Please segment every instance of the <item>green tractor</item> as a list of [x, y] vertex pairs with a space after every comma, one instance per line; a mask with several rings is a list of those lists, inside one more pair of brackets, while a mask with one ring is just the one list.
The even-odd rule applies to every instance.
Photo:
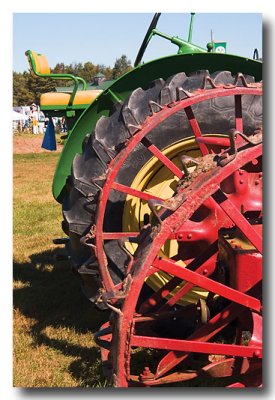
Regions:
[[[261, 386], [262, 332], [262, 306], [261, 302], [262, 258], [262, 62], [224, 53], [224, 45], [210, 42], [205, 49], [192, 44], [193, 12], [191, 16], [188, 40], [169, 36], [157, 30], [160, 13], [154, 16], [138, 53], [133, 69], [113, 82], [104, 91], [88, 91], [84, 79], [64, 74], [52, 74], [44, 56], [28, 50], [27, 54], [34, 75], [74, 81], [72, 93], [46, 93], [41, 96], [40, 108], [47, 117], [65, 116], [69, 132], [55, 172], [52, 196], [62, 205], [64, 238], [54, 240], [65, 245], [74, 270], [80, 278], [85, 295], [98, 309], [106, 310], [106, 322], [94, 336], [101, 349], [103, 369], [115, 387], [170, 385], [203, 378], [212, 386], [219, 380], [227, 387]], [[178, 53], [142, 64], [144, 52], [154, 35], [170, 41], [178, 47]]]

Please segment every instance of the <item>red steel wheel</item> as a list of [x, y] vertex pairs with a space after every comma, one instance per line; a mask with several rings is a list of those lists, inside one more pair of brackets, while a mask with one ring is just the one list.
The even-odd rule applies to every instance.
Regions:
[[[262, 275], [261, 262], [262, 246], [260, 210], [256, 218], [247, 218], [222, 188], [227, 180], [233, 178], [236, 171], [245, 171], [249, 176], [248, 180], [255, 186], [262, 169], [261, 163], [262, 147], [260, 143], [248, 147], [246, 142], [240, 142], [234, 159], [224, 166], [219, 163], [223, 158], [212, 155], [202, 157], [199, 164], [200, 174], [192, 173], [187, 185], [184, 179], [173, 199], [167, 201], [159, 214], [161, 223], [144, 228], [141, 241], [136, 252], [128, 275], [123, 298], [115, 309], [112, 321], [111, 357], [113, 364], [113, 377], [115, 387], [127, 386], [138, 382], [143, 385], [158, 385], [204, 377], [213, 378], [231, 378], [231, 385], [241, 382], [243, 386], [259, 386], [261, 382], [262, 333], [261, 300], [261, 283]], [[215, 202], [217, 210], [222, 210], [232, 223], [232, 228], [220, 229], [218, 241], [216, 241], [184, 267], [174, 260], [159, 257], [159, 251], [171, 237], [171, 233], [177, 233], [206, 200]], [[184, 296], [195, 284], [209, 292], [206, 304], [199, 307], [203, 311], [204, 306], [208, 307], [208, 315], [205, 320], [194, 323], [192, 334], [173, 332], [166, 329], [164, 333], [162, 327], [171, 324], [171, 320], [187, 321], [197, 312], [194, 307], [180, 307], [172, 309], [180, 297]], [[162, 291], [171, 292], [174, 287], [178, 286], [178, 280], [184, 282], [180, 289], [168, 299], [165, 293], [166, 301], [155, 307], [153, 312], [142, 312], [142, 304], [136, 307], [145, 279], [157, 271], [168, 273], [171, 277], [170, 287], [163, 287]], [[146, 363], [138, 376], [131, 373], [132, 359], [135, 355], [137, 349], [151, 351], [156, 348], [160, 352], [153, 371]], [[226, 268], [228, 277], [220, 280], [221, 271]], [[193, 362], [195, 368], [189, 369]], [[212, 259], [216, 253], [216, 261]]]
[[[166, 84], [161, 83], [159, 95], [155, 94], [156, 86], [149, 90], [150, 96], [159, 96], [161, 101], [149, 100], [150, 113], [141, 109], [148, 96], [148, 92], [133, 94], [122, 111], [130, 136], [125, 140], [112, 145], [113, 137], [106, 139], [102, 132], [121, 131], [119, 112], [98, 124], [93, 146], [97, 145], [96, 155], [101, 154], [100, 160], [109, 156], [109, 162], [105, 160], [106, 170], [89, 181], [78, 177], [85, 161], [89, 162], [89, 153], [79, 156], [74, 163], [75, 188], [71, 192], [73, 207], [64, 208], [65, 221], [70, 228], [72, 245], [77, 249], [80, 234], [80, 243], [92, 252], [91, 258], [78, 266], [79, 273], [90, 277], [96, 273], [98, 263], [101, 290], [92, 298], [95, 303], [111, 309], [110, 321], [95, 336], [102, 349], [103, 358], [116, 388], [134, 385], [150, 386], [197, 379], [203, 376], [215, 378], [233, 378], [231, 384], [249, 386], [253, 380], [258, 383], [261, 353], [261, 304], [260, 300], [261, 262], [261, 236], [260, 232], [262, 212], [261, 187], [262, 168], [261, 163], [261, 138], [259, 100], [262, 92], [261, 83], [248, 82], [240, 73], [233, 79], [230, 73], [222, 72], [222, 81], [216, 80], [206, 73], [200, 74], [200, 86], [192, 87], [192, 78], [175, 76]], [[137, 173], [136, 166], [128, 182], [126, 169], [132, 167], [136, 155], [141, 155], [139, 169], [146, 162], [140, 149], [150, 154], [177, 179], [176, 185], [172, 185], [173, 195], [165, 198], [131, 185]], [[183, 165], [176, 163], [160, 145], [160, 138], [166, 137], [168, 147], [174, 144], [165, 133], [170, 132], [173, 138], [173, 117], [184, 122], [184, 115], [202, 156], [193, 159], [181, 151], [178, 155]], [[123, 230], [120, 224], [112, 223], [112, 218], [121, 220], [129, 196], [147, 204], [151, 212], [146, 224], [144, 218], [136, 231]], [[75, 223], [74, 211], [78, 200], [92, 218], [89, 223], [82, 214], [83, 221]], [[182, 304], [195, 287], [205, 292], [194, 302]], [[150, 288], [150, 278], [157, 276], [166, 277], [153, 292]], [[172, 256], [164, 250], [169, 241], [177, 242], [177, 250]], [[127, 246], [128, 242], [135, 242], [137, 248], [132, 254]], [[91, 172], [100, 161], [92, 155]], [[219, 130], [222, 125], [232, 130]], [[182, 132], [177, 128], [177, 141]], [[248, 264], [257, 267], [249, 270]], [[175, 84], [184, 82], [181, 87]]]

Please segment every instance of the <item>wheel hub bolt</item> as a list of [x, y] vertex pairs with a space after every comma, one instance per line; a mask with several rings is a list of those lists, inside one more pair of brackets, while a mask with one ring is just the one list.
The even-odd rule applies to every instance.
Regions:
[[258, 358], [260, 355], [260, 351], [259, 350], [255, 350], [254, 354], [253, 352], [254, 357]]
[[145, 367], [143, 371], [140, 375], [140, 379], [143, 381], [145, 380], [152, 379], [150, 380], [154, 379], [154, 374], [150, 371], [149, 367]]

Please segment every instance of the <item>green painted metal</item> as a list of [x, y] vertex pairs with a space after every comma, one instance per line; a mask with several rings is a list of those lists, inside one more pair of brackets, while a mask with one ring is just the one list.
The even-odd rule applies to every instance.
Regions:
[[178, 46], [178, 54], [198, 53], [202, 53], [207, 52], [207, 50], [199, 46], [195, 45], [176, 36], [170, 36], [163, 33], [155, 29], [152, 30], [152, 35], [156, 35], [166, 39], [170, 41], [172, 43]]
[[[113, 79], [111, 80], [105, 80], [99, 83], [101, 84], [97, 85], [96, 85], [92, 83], [87, 83], [87, 89], [85, 90], [104, 90], [112, 84], [115, 80]], [[56, 87], [56, 92], [67, 93], [71, 93], [73, 89], [73, 86], [62, 86], [64, 87], [58, 86], [60, 87]]]
[[79, 105], [78, 107], [80, 108], [76, 108], [73, 110], [68, 110], [67, 111], [65, 107], [60, 106], [58, 110], [54, 110], [52, 109], [54, 108], [45, 106], [42, 108], [41, 106], [41, 109], [46, 117], [50, 118], [51, 117], [56, 117], [61, 118], [65, 116], [66, 124], [68, 132], [71, 132], [75, 124], [87, 106], [87, 104], [84, 105]]
[[76, 123], [69, 135], [59, 159], [55, 173], [53, 183], [53, 196], [58, 202], [62, 202], [65, 191], [66, 178], [70, 175], [72, 162], [76, 154], [82, 152], [82, 144], [84, 137], [88, 134], [92, 133], [98, 119], [102, 116], [109, 116], [113, 106], [118, 101], [124, 101], [131, 92], [138, 87], [146, 89], [153, 80], [160, 78], [166, 79], [172, 75], [183, 71], [188, 74], [196, 70], [207, 69], [211, 73], [221, 70], [226, 70], [230, 71], [234, 74], [241, 72], [247, 74], [253, 75], [257, 81], [262, 80], [262, 63], [254, 60], [232, 55], [202, 52], [195, 53], [173, 55], [149, 62], [138, 66], [118, 79], [108, 88], [103, 93], [99, 95], [91, 105], [87, 107]]
[[192, 37], [194, 18], [195, 13], [191, 13], [191, 17], [189, 27], [188, 41], [182, 39], [177, 36], [170, 36], [161, 32], [156, 29], [152, 29], [152, 31], [150, 32], [148, 40], [147, 45], [154, 35], [155, 35], [159, 36], [168, 40], [172, 43], [178, 46], [178, 54], [182, 54], [206, 52], [207, 50], [203, 48], [192, 43]]
[[192, 35], [193, 29], [194, 17], [195, 13], [191, 13], [190, 25], [189, 27], [188, 42], [191, 43], [192, 43]]

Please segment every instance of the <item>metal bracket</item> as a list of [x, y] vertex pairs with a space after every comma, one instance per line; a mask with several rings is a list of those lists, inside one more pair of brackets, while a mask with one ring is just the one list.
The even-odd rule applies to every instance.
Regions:
[[194, 96], [194, 94], [186, 90], [181, 87], [177, 87], [176, 90], [177, 96], [177, 100], [179, 101], [183, 100], [187, 98], [190, 98]]
[[203, 78], [203, 83], [201, 89], [207, 89], [207, 84], [208, 82], [213, 89], [220, 87], [221, 86], [216, 85], [213, 80], [209, 75], [208, 75]]
[[164, 107], [158, 103], [152, 100], [150, 100], [149, 103], [149, 107], [152, 114], [154, 114], [162, 110]]
[[92, 226], [89, 232], [84, 236], [80, 238], [80, 243], [86, 246], [93, 248], [93, 249], [96, 255], [96, 245], [92, 243], [90, 243], [87, 241], [94, 239], [96, 234], [96, 225], [92, 225]]
[[262, 130], [263, 129], [259, 128], [255, 131], [256, 140], [252, 140], [247, 136], [241, 132], [234, 129], [230, 131], [229, 132], [230, 146], [231, 147], [226, 150], [221, 155], [218, 160], [218, 165], [222, 166], [222, 167], [226, 165], [233, 160], [234, 160], [238, 152], [237, 144], [236, 143], [235, 139], [237, 135], [241, 136], [245, 141], [253, 146], [255, 146], [261, 143], [262, 143]]
[[161, 225], [162, 221], [157, 212], [156, 207], [160, 206], [169, 210], [173, 210], [175, 209], [170, 206], [168, 206], [165, 201], [161, 201], [156, 199], [149, 199], [147, 203], [154, 216], [155, 216]]
[[134, 134], [141, 130], [141, 126], [140, 125], [136, 125], [129, 123], [130, 124], [126, 124], [126, 126], [128, 130], [130, 137], [133, 137]]
[[236, 159], [235, 158], [237, 154], [237, 148], [235, 140], [235, 138], [239, 132], [234, 129], [229, 132], [230, 147], [226, 150], [224, 152], [219, 158], [218, 161], [218, 165], [222, 166], [222, 167], [226, 165], [234, 159]]
[[[96, 182], [105, 181], [106, 179], [106, 174], [104, 174], [98, 177], [94, 178], [91, 179], [92, 184], [97, 187], [100, 191], [103, 191], [103, 187], [102, 187]], [[89, 197], [89, 194], [88, 195]]]
[[187, 155], [183, 155], [180, 157], [180, 161], [181, 161], [184, 173], [185, 178], [186, 177], [190, 174], [187, 167], [188, 164], [193, 163], [197, 165], [199, 165], [199, 162], [195, 159]]

